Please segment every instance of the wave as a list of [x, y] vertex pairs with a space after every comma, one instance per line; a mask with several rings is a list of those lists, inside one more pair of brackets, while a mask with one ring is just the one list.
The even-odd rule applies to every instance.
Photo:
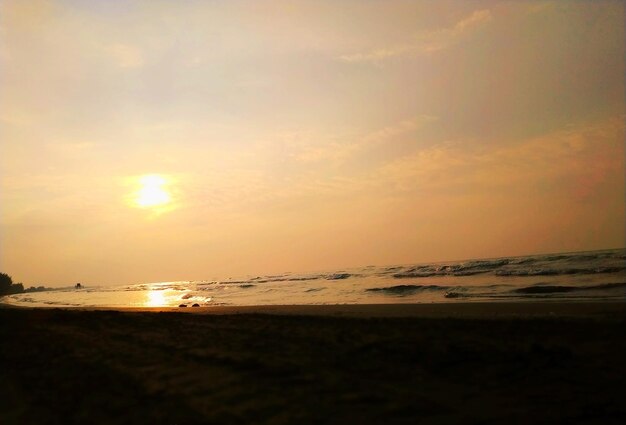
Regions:
[[610, 283], [594, 285], [578, 286], [556, 285], [539, 285], [520, 288], [513, 290], [514, 293], [527, 294], [538, 294], [559, 293], [583, 291], [602, 290], [620, 288], [626, 288], [626, 282], [621, 282], [619, 283]]
[[607, 266], [605, 267], [583, 268], [548, 269], [519, 269], [497, 270], [494, 275], [501, 276], [545, 276], [560, 275], [583, 274], [591, 274], [614, 273], [626, 270], [626, 267], [622, 266]]
[[[220, 285], [235, 285], [250, 284], [253, 280], [254, 279], [251, 279], [247, 280], [235, 280], [219, 281], [219, 282], [203, 284], [203, 286], [206, 285], [211, 285], [216, 283]], [[262, 283], [262, 281], [254, 281], [257, 283]]]
[[412, 271], [392, 274], [392, 277], [397, 279], [412, 278], [420, 278], [438, 276], [455, 276], [459, 277], [470, 276], [487, 273], [491, 270], [464, 270], [452, 271], [449, 269], [443, 269], [443, 270], [415, 272]]
[[[624, 251], [606, 251], [582, 253], [560, 254], [552, 254], [540, 256], [515, 257], [458, 262], [442, 264], [426, 264], [402, 267], [388, 267], [381, 270], [381, 275], [390, 274], [395, 278], [420, 278], [438, 276], [470, 276], [483, 273], [493, 273], [499, 276], [526, 276], [572, 274], [610, 273], [625, 270], [626, 268], [617, 266], [613, 260], [619, 260], [625, 257]], [[580, 264], [579, 267], [563, 266], [567, 264]]]
[[542, 261], [557, 261], [567, 259], [572, 257], [572, 254], [558, 254], [554, 255], [547, 255], [540, 257]]
[[397, 286], [386, 287], [382, 287], [372, 288], [366, 289], [366, 292], [380, 292], [388, 294], [397, 295], [408, 295], [413, 293], [418, 292], [429, 290], [445, 290], [450, 288], [442, 286], [436, 285], [395, 285]]
[[478, 269], [476, 268], [485, 269], [485, 268], [489, 269], [501, 267], [510, 263], [510, 259], [499, 259], [495, 260], [476, 260], [450, 266], [446, 266], [454, 271], [465, 270]]
[[438, 276], [459, 276], [457, 277], [470, 276], [491, 272], [495, 269], [508, 265], [511, 259], [498, 259], [496, 260], [477, 260], [459, 263], [440, 265], [428, 265], [414, 266], [402, 271], [392, 274], [393, 277], [398, 279], [407, 278], [418, 278]]
[[394, 266], [390, 267], [387, 267], [382, 270], [385, 272], [392, 272], [400, 270], [404, 267], [401, 266]]
[[271, 280], [283, 278], [287, 275], [269, 275], [267, 276], [262, 276], [264, 277], [258, 276], [256, 277], [249, 280]]
[[343, 275], [336, 275], [336, 274], [329, 277], [325, 275], [305, 276], [286, 277], [282, 276], [276, 277], [256, 277], [251, 279], [245, 280], [229, 280], [217, 282], [218, 284], [223, 285], [229, 285], [234, 284], [238, 285], [257, 284], [279, 282], [291, 282], [306, 281], [317, 280], [322, 278], [331, 279], [341, 279], [351, 276], [346, 273], [346, 277], [340, 277]]
[[510, 260], [509, 265], [518, 265], [534, 263], [541, 260], [534, 257], [527, 257], [523, 258], [515, 258]]
[[546, 286], [534, 286], [515, 289], [513, 292], [515, 293], [528, 294], [535, 294], [556, 293], [571, 292], [581, 288], [570, 286], [548, 285]]
[[401, 272], [403, 273], [398, 273], [392, 274], [393, 278], [399, 279], [406, 278], [412, 278], [429, 277], [436, 276], [442, 274], [435, 272]]
[[262, 278], [258, 277], [254, 279], [250, 279], [256, 283], [280, 282], [291, 282], [302, 281], [317, 280], [325, 277], [321, 275], [317, 275], [315, 276], [298, 276], [294, 277], [284, 276], [277, 276]]
[[312, 276], [308, 277], [294, 277], [285, 279], [285, 281], [304, 281], [317, 280], [321, 278], [321, 276]]
[[341, 280], [346, 279], [352, 276], [351, 274], [347, 273], [336, 273], [325, 276], [326, 281], [327, 280]]

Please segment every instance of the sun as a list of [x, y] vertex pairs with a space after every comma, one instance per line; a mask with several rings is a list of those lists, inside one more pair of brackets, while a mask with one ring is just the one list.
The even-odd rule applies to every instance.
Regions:
[[136, 193], [134, 201], [137, 206], [143, 208], [147, 208], [163, 206], [171, 202], [171, 196], [165, 188], [167, 184], [167, 179], [160, 175], [152, 174], [139, 177], [140, 188]]

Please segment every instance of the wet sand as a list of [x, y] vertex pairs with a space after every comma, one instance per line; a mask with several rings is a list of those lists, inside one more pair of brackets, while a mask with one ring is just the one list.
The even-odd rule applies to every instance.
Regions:
[[626, 385], [626, 338], [626, 312], [625, 303], [522, 303], [396, 305], [378, 306], [288, 306], [199, 308], [147, 310], [0, 309], [0, 424], [112, 423], [121, 424], [251, 423], [291, 424], [296, 423], [446, 424], [467, 423], [626, 423], [626, 408], [622, 394]]

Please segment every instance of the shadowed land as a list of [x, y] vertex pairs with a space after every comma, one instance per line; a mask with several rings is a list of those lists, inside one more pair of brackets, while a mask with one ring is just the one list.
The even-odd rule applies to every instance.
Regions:
[[174, 312], [0, 309], [0, 417], [2, 424], [55, 423], [278, 423], [424, 423], [428, 424], [467, 423], [625, 423], [626, 414], [622, 393], [626, 383], [626, 342], [623, 336], [626, 315], [623, 303], [567, 304], [526, 304], [516, 310], [512, 303], [508, 315], [503, 305], [458, 305], [413, 307], [398, 306], [399, 317], [389, 317], [394, 307], [345, 306], [249, 308], [204, 315]]

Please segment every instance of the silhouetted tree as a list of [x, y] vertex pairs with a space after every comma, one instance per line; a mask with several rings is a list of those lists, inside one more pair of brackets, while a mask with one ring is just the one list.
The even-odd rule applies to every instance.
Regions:
[[0, 295], [3, 295], [9, 293], [9, 291], [12, 285], [12, 279], [9, 275], [4, 273], [0, 273]]
[[9, 275], [4, 273], [0, 273], [0, 296], [10, 294], [15, 294], [24, 292], [24, 288], [22, 283], [13, 284], [12, 279]]
[[42, 286], [34, 287], [36, 286], [32, 286], [23, 290], [25, 291], [23, 292], [39, 292], [44, 291], [47, 289], [43, 286]]
[[24, 292], [24, 288], [22, 283], [18, 283], [16, 284], [12, 284], [9, 289], [8, 292], [8, 294], [13, 294], [22, 293]]

